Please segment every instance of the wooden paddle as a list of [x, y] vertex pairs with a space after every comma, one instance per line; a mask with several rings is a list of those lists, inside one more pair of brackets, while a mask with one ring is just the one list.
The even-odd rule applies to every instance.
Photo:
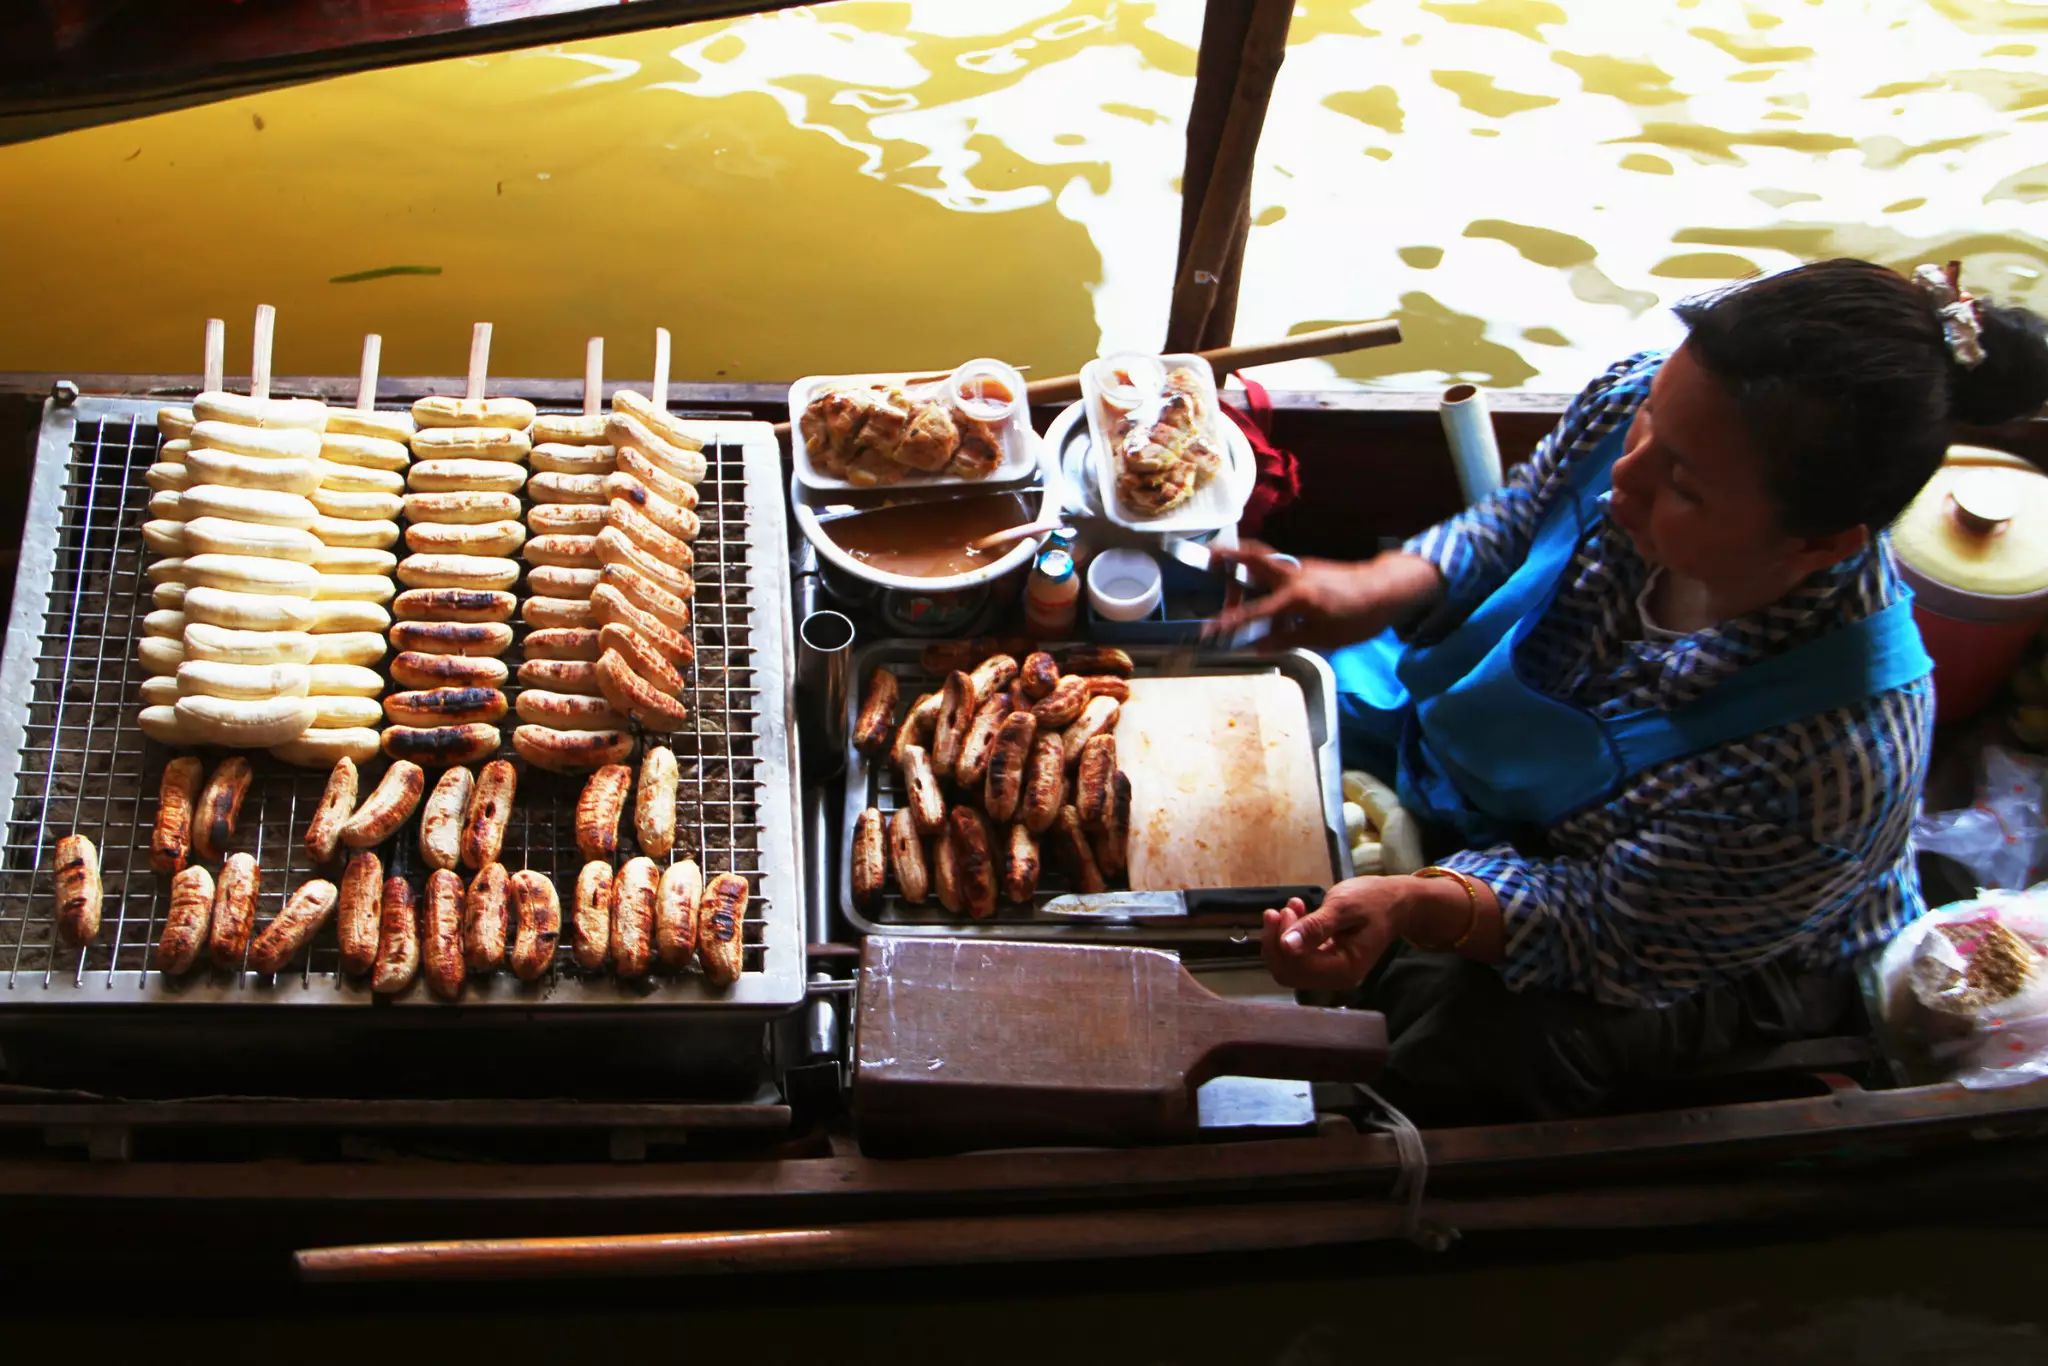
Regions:
[[927, 1152], [1037, 1144], [1137, 1144], [1193, 1138], [1198, 1125], [1193, 1091], [1206, 1079], [1227, 1074], [1310, 1080], [1367, 1080], [1377, 1074], [1387, 1053], [1384, 1019], [1377, 1013], [1226, 1000], [1200, 986], [1172, 954], [1147, 948], [878, 937], [866, 941], [860, 978], [853, 1113], [862, 1149], [872, 1153]]

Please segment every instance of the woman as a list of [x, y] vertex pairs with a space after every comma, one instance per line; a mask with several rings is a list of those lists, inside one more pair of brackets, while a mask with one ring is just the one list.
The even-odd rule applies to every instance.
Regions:
[[1865, 262], [1834, 259], [1747, 283], [1677, 309], [1689, 336], [1671, 355], [1634, 355], [1593, 382], [1500, 493], [1394, 551], [1361, 564], [1244, 557], [1268, 591], [1218, 624], [1270, 620], [1274, 643], [1334, 648], [1348, 760], [1396, 778], [1405, 806], [1464, 850], [1415, 875], [1342, 882], [1312, 914], [1299, 901], [1266, 913], [1262, 951], [1277, 980], [1298, 988], [1362, 990], [1353, 1003], [1385, 1011], [1393, 1042], [1385, 1084], [1397, 1104], [1435, 1120], [1566, 1114], [1599, 1107], [1627, 1082], [1699, 1064], [1736, 1046], [1828, 1031], [1853, 1000], [1849, 963], [1924, 911], [1908, 838], [1927, 759], [1932, 714], [1929, 667], [1883, 532], [1942, 462], [1951, 422], [1991, 423], [2026, 415], [2048, 399], [2048, 345], [2038, 316], [1958, 298], [1939, 271], [1911, 280]]

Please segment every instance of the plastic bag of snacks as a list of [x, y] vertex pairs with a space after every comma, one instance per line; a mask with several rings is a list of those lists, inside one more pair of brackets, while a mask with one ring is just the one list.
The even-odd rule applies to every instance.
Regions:
[[1878, 963], [1883, 1019], [1896, 1042], [1931, 1070], [1976, 1090], [2024, 1083], [2048, 1074], [2048, 883], [2021, 892], [1987, 890], [1975, 898], [1933, 910], [1900, 933], [1885, 950]]

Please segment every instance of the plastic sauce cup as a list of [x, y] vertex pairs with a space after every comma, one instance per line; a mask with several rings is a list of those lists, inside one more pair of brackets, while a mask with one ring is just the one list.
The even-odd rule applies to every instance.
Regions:
[[948, 392], [955, 407], [967, 416], [983, 422], [998, 423], [1008, 421], [1019, 411], [1025, 399], [1026, 387], [1020, 371], [1002, 361], [990, 358], [976, 358], [958, 366], [949, 378]]

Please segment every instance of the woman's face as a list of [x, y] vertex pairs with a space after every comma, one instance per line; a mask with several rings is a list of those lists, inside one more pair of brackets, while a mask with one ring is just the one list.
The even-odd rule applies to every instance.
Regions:
[[1764, 481], [1762, 462], [1734, 399], [1721, 382], [1680, 347], [1664, 362], [1625, 437], [1625, 451], [1613, 468], [1610, 515], [1647, 560], [1685, 578], [1741, 596], [1744, 585], [1783, 582], [1784, 589], [1860, 548], [1866, 538], [1861, 527], [1818, 538], [1796, 537], [1784, 532]]

